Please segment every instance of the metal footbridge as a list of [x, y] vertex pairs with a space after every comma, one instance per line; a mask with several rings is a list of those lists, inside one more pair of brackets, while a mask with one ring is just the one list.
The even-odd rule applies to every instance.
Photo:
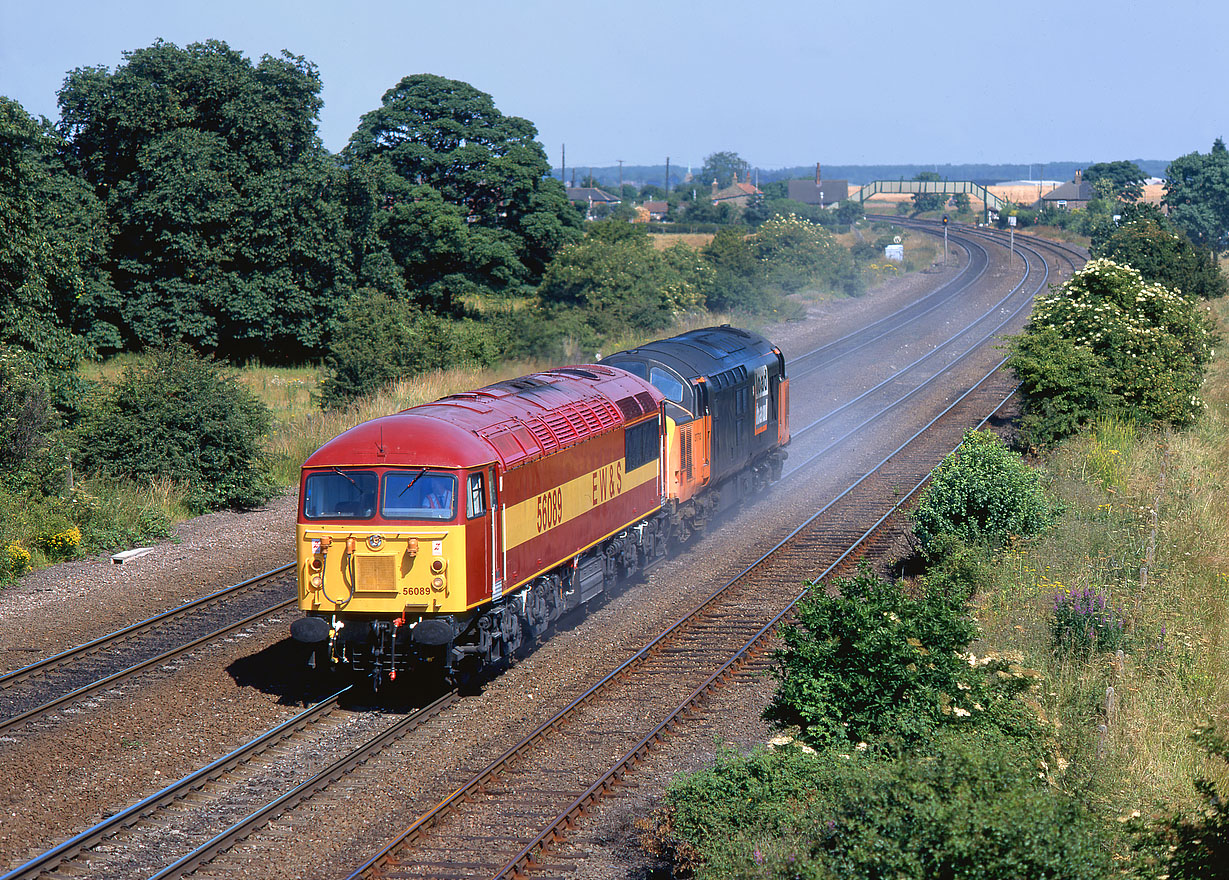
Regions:
[[861, 204], [877, 194], [909, 194], [928, 193], [951, 195], [965, 193], [982, 201], [987, 210], [1002, 210], [1006, 204], [1004, 199], [988, 191], [986, 187], [971, 181], [929, 180], [877, 180], [863, 185], [856, 196]]

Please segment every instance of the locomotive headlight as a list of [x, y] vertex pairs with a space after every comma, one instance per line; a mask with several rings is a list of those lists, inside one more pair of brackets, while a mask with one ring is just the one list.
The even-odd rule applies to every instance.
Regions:
[[319, 574], [312, 576], [309, 581], [312, 588], [317, 590], [321, 588], [322, 582], [322, 578]]
[[447, 565], [445, 560], [437, 558], [432, 561], [431, 568], [432, 573], [438, 575], [443, 574], [446, 569]]
[[371, 550], [378, 550], [382, 545], [384, 541], [383, 537], [378, 534], [372, 534], [367, 539], [366, 543]]
[[443, 577], [437, 576], [431, 582], [431, 586], [434, 591], [439, 592], [445, 590], [445, 582]]

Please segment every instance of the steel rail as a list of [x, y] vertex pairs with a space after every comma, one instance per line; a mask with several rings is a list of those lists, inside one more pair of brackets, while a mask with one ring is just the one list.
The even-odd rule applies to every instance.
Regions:
[[[988, 320], [993, 320], [994, 313], [1000, 310], [1023, 290], [1032, 272], [1031, 262], [1024, 257], [1025, 273], [1022, 279], [1006, 294], [991, 307], [942, 342], [867, 390], [792, 433], [792, 437], [798, 437], [826, 422], [880, 389], [898, 380], [909, 371], [954, 346], [960, 338]], [[1025, 301], [998, 324], [987, 334], [969, 344], [969, 349], [950, 362], [946, 370], [969, 356], [1032, 302], [1035, 293], [1029, 292]], [[942, 371], [932, 376], [897, 401], [903, 402], [943, 376]], [[1042, 255], [1033, 251], [1047, 268], [1036, 290], [1041, 290], [1049, 276], [1049, 270]], [[869, 420], [859, 425], [856, 430], [867, 424]]]
[[350, 688], [348, 687], [319, 701], [304, 711], [271, 729], [254, 740], [175, 782], [135, 804], [118, 812], [2, 876], [0, 880], [27, 880], [54, 869], [87, 848], [112, 835], [119, 829], [133, 824], [162, 806], [180, 799], [190, 791], [197, 788], [250, 759], [260, 752], [319, 719], [327, 711], [331, 711]]
[[0, 722], [0, 733], [19, 724], [47, 714], [64, 704], [116, 683], [152, 666], [185, 654], [201, 645], [297, 604], [297, 598], [287, 600], [274, 606], [254, 613], [242, 619], [215, 630], [185, 644], [145, 660], [60, 696], [36, 707]]
[[[844, 498], [971, 395], [996, 374], [996, 370], [990, 372], [871, 469], [764, 554], [652, 640], [631, 657], [529, 734], [520, 742], [508, 749], [437, 805], [421, 816], [400, 835], [351, 874], [349, 880], [356, 880], [389, 858], [395, 850], [415, 840], [467, 798], [497, 776], [503, 767], [530, 749], [549, 732], [557, 729], [581, 706], [590, 702], [615, 681], [635, 670], [666, 640], [700, 617], [703, 612], [739, 581], [794, 539], [837, 503]], [[896, 504], [884, 518], [899, 508]], [[847, 557], [853, 548], [849, 547], [843, 556]], [[1001, 401], [993, 411], [1002, 407]], [[1003, 401], [1010, 399], [1011, 393]]]
[[[560, 830], [568, 825], [622, 780], [624, 773], [640, 763], [655, 741], [660, 740], [687, 711], [746, 661], [795, 607], [810, 591], [808, 587], [797, 594], [793, 600], [767, 623], [646, 735], [619, 759], [596, 781], [553, 819], [535, 838], [493, 875], [493, 879], [507, 877], [525, 877], [526, 873], [540, 867], [539, 859], [545, 848], [560, 839]], [[896, 513], [920, 491], [931, 477], [927, 474], [821, 573], [812, 582], [817, 583], [837, 572], [860, 545], [867, 541]], [[1016, 393], [1014, 388], [979, 424], [979, 429]], [[919, 436], [920, 432], [899, 448], [898, 452]], [[964, 445], [962, 440], [953, 451]]]
[[167, 622], [229, 597], [241, 590], [289, 571], [295, 563], [288, 563], [279, 567], [186, 603], [124, 628], [27, 665], [0, 675], [0, 689], [6, 689], [36, 673], [49, 671], [73, 659], [100, 651], [115, 643], [159, 624]]
[[442, 695], [430, 704], [420, 709], [376, 735], [350, 754], [339, 759], [315, 775], [244, 818], [210, 840], [152, 876], [149, 880], [161, 880], [188, 875], [239, 840], [251, 833], [254, 828], [274, 818], [282, 812], [305, 800], [321, 789], [333, 783], [375, 754], [408, 734], [414, 729], [453, 705], [460, 697], [455, 689]]
[[[905, 327], [944, 305], [960, 293], [968, 289], [983, 277], [989, 266], [989, 257], [985, 249], [971, 241], [960, 243], [970, 255], [970, 262], [950, 281], [918, 300], [911, 302], [892, 313], [791, 359], [790, 375], [794, 378], [801, 378], [830, 365]], [[984, 261], [976, 275], [959, 286], [955, 286], [972, 267], [972, 251], [969, 246], [977, 247]], [[819, 357], [840, 345], [856, 339], [856, 345], [817, 363], [811, 363], [810, 359]], [[905, 314], [922, 306], [923, 310], [915, 314]], [[875, 329], [892, 321], [898, 322], [879, 330]], [[859, 339], [869, 333], [877, 334], [866, 340]]]
[[[869, 416], [821, 449], [799, 462], [790, 466], [787, 476], [797, 473], [844, 442], [857, 432], [881, 418], [943, 377], [944, 373], [940, 372], [900, 397], [888, 406]], [[947, 365], [945, 369], [949, 370], [975, 353], [1003, 327], [1031, 303], [1034, 295], [1030, 294], [1028, 299], [1019, 307], [999, 323], [995, 328], [962, 354]], [[826, 415], [815, 422], [799, 431], [799, 435], [828, 419], [830, 415]], [[989, 375], [1001, 368], [1008, 358], [1003, 357], [994, 365]], [[1044, 257], [1038, 253], [1034, 252], [1036, 256], [1044, 261]], [[1048, 278], [1048, 268], [1042, 283]]]

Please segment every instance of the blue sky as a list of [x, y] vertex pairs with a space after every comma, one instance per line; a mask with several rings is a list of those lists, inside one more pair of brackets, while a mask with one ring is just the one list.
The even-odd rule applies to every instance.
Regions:
[[1229, 3], [1197, 0], [1033, 0], [1010, 3], [982, 0], [843, 2], [772, 0], [749, 3], [630, 0], [602, 4], [576, 0], [414, 0], [340, 3], [315, 0], [215, 0], [206, 4], [156, 0], [62, 0], [58, 4], [0, 0], [0, 94], [16, 100], [31, 114], [57, 118], [55, 93], [73, 67], [122, 64], [122, 53], [164, 39], [180, 45], [216, 37], [254, 59], [286, 49], [318, 64], [324, 83], [320, 131], [326, 147], [339, 151], [359, 121], [403, 75], [426, 72], [463, 80], [492, 95], [500, 111], [532, 120], [554, 165], [565, 143], [569, 167], [646, 164], [700, 165], [708, 153], [731, 149], [759, 168], [828, 164], [1102, 161], [1130, 158], [1165, 159], [1208, 147], [1224, 132], [1223, 61], [1229, 41]]

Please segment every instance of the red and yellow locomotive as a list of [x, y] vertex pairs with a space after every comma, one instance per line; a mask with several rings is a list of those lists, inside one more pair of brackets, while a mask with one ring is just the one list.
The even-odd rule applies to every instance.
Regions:
[[292, 636], [315, 647], [316, 665], [337, 664], [371, 676], [375, 684], [421, 667], [436, 667], [440, 676], [467, 662], [476, 665], [506, 659], [560, 617], [655, 562], [720, 509], [778, 476], [788, 440], [787, 385], [781, 353], [756, 334], [720, 326], [611, 356], [601, 364], [555, 369], [496, 384], [361, 424], [325, 444], [303, 464], [298, 530], [299, 605], [305, 616], [292, 624]]

